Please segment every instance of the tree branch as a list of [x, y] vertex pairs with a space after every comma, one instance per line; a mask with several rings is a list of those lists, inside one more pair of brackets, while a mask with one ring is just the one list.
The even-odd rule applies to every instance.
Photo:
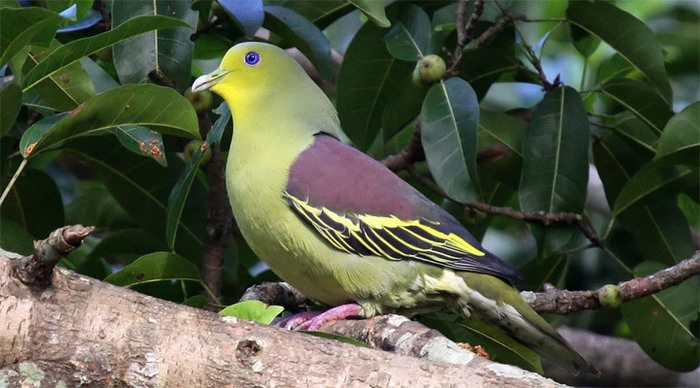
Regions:
[[472, 39], [474, 30], [477, 23], [481, 17], [484, 9], [484, 0], [474, 0], [474, 8], [468, 22], [465, 22], [467, 7], [468, 9], [468, 0], [460, 0], [457, 7], [455, 25], [457, 36], [457, 42], [450, 61], [450, 66], [447, 72], [450, 76], [455, 76], [459, 74], [459, 68], [461, 64], [465, 46]]
[[50, 278], [54, 268], [62, 258], [79, 246], [84, 238], [94, 231], [94, 227], [85, 227], [81, 225], [75, 225], [71, 226], [65, 226], [52, 232], [46, 239], [33, 242], [36, 252], [30, 256], [12, 261], [13, 274], [24, 283], [28, 285], [43, 288], [47, 287], [50, 283]]
[[525, 298], [536, 311], [563, 314], [589, 309], [597, 309], [603, 306], [615, 307], [619, 304], [651, 295], [678, 284], [700, 273], [700, 251], [696, 251], [691, 258], [684, 260], [673, 266], [648, 276], [625, 281], [616, 286], [608, 285], [592, 291], [577, 291], [559, 290], [549, 287], [545, 292], [537, 293], [523, 293]]
[[421, 141], [421, 133], [420, 125], [416, 124], [413, 130], [411, 138], [405, 147], [398, 153], [387, 157], [381, 161], [387, 168], [396, 173], [403, 171], [414, 164], [425, 159]]

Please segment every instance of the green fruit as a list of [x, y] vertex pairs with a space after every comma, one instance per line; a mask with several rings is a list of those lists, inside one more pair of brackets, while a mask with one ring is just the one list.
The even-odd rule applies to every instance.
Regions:
[[206, 90], [204, 91], [195, 92], [187, 91], [184, 95], [188, 100], [191, 104], [197, 113], [201, 113], [210, 109], [212, 105], [213, 100], [213, 96], [211, 92]]
[[608, 284], [602, 287], [598, 292], [598, 297], [600, 302], [602, 306], [609, 308], [615, 308], [619, 307], [622, 302], [619, 293], [619, 287], [617, 286]]
[[417, 81], [424, 84], [431, 84], [437, 82], [446, 75], [447, 71], [446, 65], [443, 59], [436, 55], [427, 55], [418, 62], [413, 74], [413, 83]]

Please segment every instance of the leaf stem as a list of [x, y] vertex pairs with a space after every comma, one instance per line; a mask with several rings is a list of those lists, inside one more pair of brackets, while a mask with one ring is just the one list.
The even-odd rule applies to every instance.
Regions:
[[18, 167], [10, 181], [0, 197], [0, 206], [3, 204], [12, 187], [16, 181], [23, 170], [27, 163], [28, 159], [24, 158]]

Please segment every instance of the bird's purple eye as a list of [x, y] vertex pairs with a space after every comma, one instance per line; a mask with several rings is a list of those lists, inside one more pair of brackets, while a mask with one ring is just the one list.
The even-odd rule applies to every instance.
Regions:
[[259, 54], [256, 52], [251, 51], [246, 54], [244, 58], [245, 63], [249, 65], [255, 65], [259, 62], [260, 58]]

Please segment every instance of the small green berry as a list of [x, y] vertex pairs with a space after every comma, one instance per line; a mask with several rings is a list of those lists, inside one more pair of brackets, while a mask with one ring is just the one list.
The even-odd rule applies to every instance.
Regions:
[[211, 159], [212, 155], [212, 151], [207, 143], [199, 140], [191, 140], [185, 147], [183, 151], [183, 158], [187, 163], [192, 159], [196, 151], [199, 149], [203, 151], [202, 157], [200, 161], [200, 166], [204, 165]]
[[608, 284], [602, 287], [598, 292], [598, 297], [600, 302], [602, 306], [609, 308], [615, 308], [619, 307], [622, 302], [619, 292], [619, 287], [617, 286]]
[[211, 108], [213, 100], [213, 96], [211, 92], [206, 90], [204, 91], [195, 92], [187, 91], [184, 95], [188, 100], [194, 108], [197, 113], [201, 113]]
[[440, 56], [434, 55], [427, 55], [420, 60], [417, 64], [413, 77], [415, 84], [416, 76], [416, 70], [419, 78], [423, 83], [431, 84], [436, 82], [446, 75], [447, 71], [446, 65], [444, 61]]

